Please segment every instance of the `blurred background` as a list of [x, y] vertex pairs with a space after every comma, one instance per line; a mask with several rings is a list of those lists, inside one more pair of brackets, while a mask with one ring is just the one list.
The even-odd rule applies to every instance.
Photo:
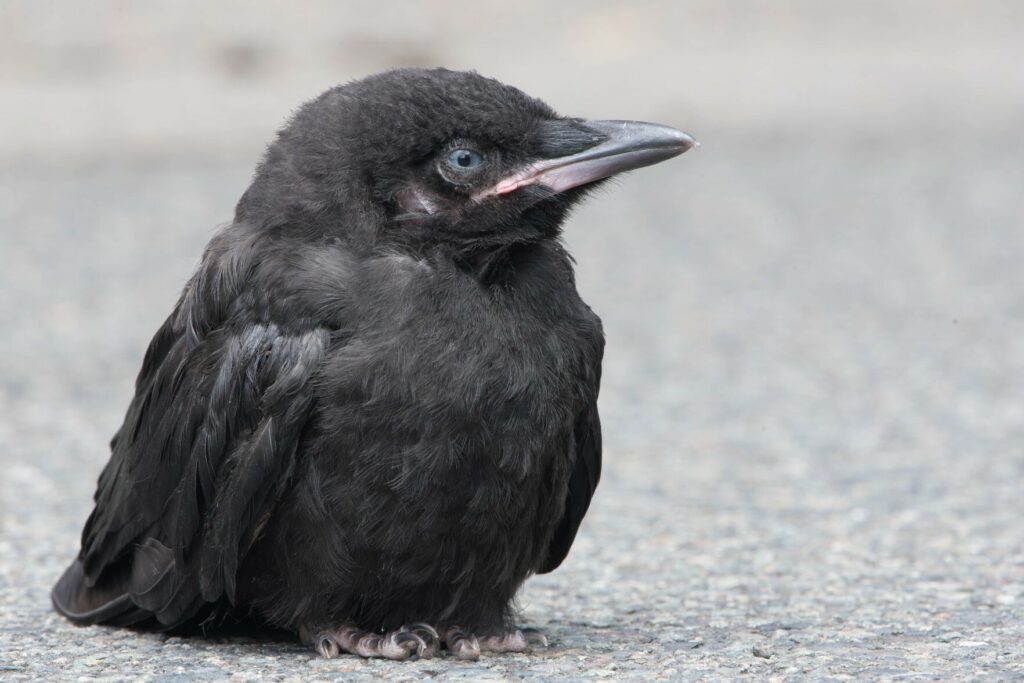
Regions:
[[159, 677], [187, 663], [191, 676], [215, 678], [235, 672], [330, 673], [344, 666], [376, 676], [385, 664], [309, 660], [301, 649], [192, 644], [97, 629], [73, 630], [48, 611], [48, 588], [75, 551], [109, 438], [120, 423], [148, 339], [169, 311], [215, 227], [228, 221], [266, 144], [291, 111], [329, 86], [394, 66], [423, 65], [478, 70], [541, 98], [566, 115], [659, 121], [692, 132], [704, 145], [675, 161], [628, 175], [576, 212], [566, 230], [582, 294], [605, 321], [608, 343], [602, 405], [606, 448], [604, 481], [570, 560], [558, 573], [531, 581], [523, 595], [524, 619], [552, 633], [556, 648], [542, 657], [485, 661], [476, 675], [669, 678], [804, 677], [1014, 677], [1024, 669], [1024, 3], [990, 1], [727, 2], [393, 3], [315, 2], [74, 2], [0, 0], [0, 618], [0, 673], [12, 677], [97, 676], [121, 670]]

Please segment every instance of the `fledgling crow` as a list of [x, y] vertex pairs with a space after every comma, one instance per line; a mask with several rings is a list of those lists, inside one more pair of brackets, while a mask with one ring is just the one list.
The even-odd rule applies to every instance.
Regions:
[[560, 226], [573, 204], [605, 177], [677, 156], [696, 143], [686, 134], [657, 124], [565, 118], [520, 91], [470, 72], [408, 69], [392, 71], [329, 90], [301, 108], [269, 147], [230, 224], [212, 239], [196, 272], [146, 352], [133, 398], [101, 476], [78, 556], [52, 590], [56, 609], [74, 622], [171, 629], [234, 616], [295, 631], [325, 657], [346, 653], [395, 659], [435, 654], [442, 645], [461, 658], [526, 649], [529, 636], [513, 626], [511, 601], [528, 575], [553, 571], [565, 558], [597, 485], [602, 458], [597, 399], [603, 343], [600, 320], [577, 295], [571, 260], [559, 241]]

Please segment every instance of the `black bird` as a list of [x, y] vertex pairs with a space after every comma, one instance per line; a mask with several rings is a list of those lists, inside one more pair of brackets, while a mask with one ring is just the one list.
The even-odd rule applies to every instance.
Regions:
[[303, 106], [270, 145], [230, 224], [212, 239], [194, 276], [146, 351], [135, 392], [100, 479], [79, 554], [52, 590], [55, 609], [76, 623], [173, 629], [239, 618], [295, 631], [326, 657], [344, 652], [397, 659], [432, 655], [443, 645], [459, 657], [526, 649], [530, 637], [513, 626], [512, 600], [528, 575], [553, 571], [565, 559], [599, 480], [601, 435], [596, 403], [604, 341], [600, 320], [576, 293], [572, 261], [559, 241], [560, 226], [571, 207], [604, 177], [678, 156], [696, 143], [686, 134], [657, 124], [563, 118], [538, 99], [474, 73], [409, 69], [392, 71], [330, 90]]

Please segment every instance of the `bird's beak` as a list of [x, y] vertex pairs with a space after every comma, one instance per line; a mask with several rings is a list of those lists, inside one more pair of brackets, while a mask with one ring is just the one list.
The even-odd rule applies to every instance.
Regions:
[[690, 135], [670, 127], [658, 124], [632, 121], [586, 121], [583, 125], [596, 133], [601, 142], [581, 152], [561, 157], [537, 161], [497, 183], [488, 194], [505, 195], [525, 186], [541, 185], [557, 193], [611, 176], [622, 172], [655, 164], [681, 154], [699, 144]]

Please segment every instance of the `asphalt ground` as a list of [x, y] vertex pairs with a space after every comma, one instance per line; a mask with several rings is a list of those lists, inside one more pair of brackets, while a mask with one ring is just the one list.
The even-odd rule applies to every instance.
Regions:
[[[549, 650], [464, 663], [447, 658], [397, 664], [348, 658], [321, 660], [296, 642], [251, 634], [188, 640], [68, 624], [49, 609], [48, 590], [74, 552], [109, 438], [121, 420], [146, 343], [175, 300], [215, 227], [228, 219], [267, 137], [292, 105], [286, 72], [247, 83], [243, 94], [267, 109], [238, 129], [223, 111], [233, 92], [190, 71], [158, 82], [163, 91], [210, 95], [206, 111], [173, 127], [161, 100], [140, 102], [117, 70], [65, 80], [32, 80], [48, 68], [33, 52], [18, 69], [4, 67], [6, 105], [20, 92], [30, 103], [4, 113], [8, 126], [0, 142], [0, 678], [7, 680], [657, 680], [1024, 680], [1024, 153], [1018, 43], [1010, 40], [1015, 11], [1000, 3], [939, 3], [933, 13], [909, 2], [908, 18], [871, 3], [863, 12], [878, 19], [801, 43], [774, 45], [738, 113], [706, 63], [739, 64], [725, 41], [694, 67], [696, 91], [678, 100], [658, 95], [645, 78], [589, 101], [601, 82], [576, 83], [568, 66], [541, 74], [528, 64], [491, 71], [577, 114], [653, 118], [691, 130], [704, 145], [677, 160], [626, 176], [572, 216], [565, 237], [578, 262], [579, 289], [604, 320], [608, 342], [601, 406], [606, 448], [603, 482], [567, 563], [554, 574], [529, 580], [521, 596], [522, 622], [548, 632]], [[10, 127], [46, 98], [72, 107], [81, 79], [93, 84], [108, 110], [138, 113], [146, 122], [112, 131], [84, 125]], [[711, 35], [746, 36], [740, 8], [707, 19]], [[605, 73], [624, 73], [650, 55], [627, 41]], [[781, 67], [793, 67], [794, 90], [785, 99], [769, 86], [784, 83]], [[74, 40], [53, 38], [38, 54], [62, 54]], [[633, 23], [621, 33], [649, 31], [656, 49], [659, 26]], [[424, 28], [413, 45], [448, 45]], [[860, 90], [824, 87], [837, 75]], [[109, 43], [131, 52], [133, 32]], [[805, 96], [821, 84], [824, 102]], [[463, 46], [454, 63], [476, 54]]]

